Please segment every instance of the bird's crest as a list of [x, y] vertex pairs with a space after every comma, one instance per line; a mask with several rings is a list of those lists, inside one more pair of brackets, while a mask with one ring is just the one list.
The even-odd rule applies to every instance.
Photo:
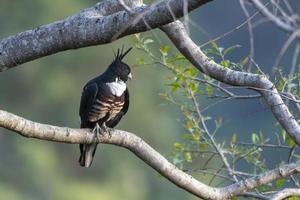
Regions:
[[131, 47], [127, 50], [124, 52], [124, 46], [123, 44], [121, 51], [119, 47], [116, 54], [114, 51], [115, 60], [113, 61], [121, 61], [129, 52], [130, 51], [132, 50], [132, 47]]

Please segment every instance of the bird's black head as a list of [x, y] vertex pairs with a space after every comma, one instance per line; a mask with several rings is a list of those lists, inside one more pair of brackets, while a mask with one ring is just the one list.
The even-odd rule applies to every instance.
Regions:
[[130, 48], [124, 52], [123, 51], [123, 47], [122, 50], [118, 49], [117, 54], [115, 54], [115, 59], [112, 63], [108, 68], [109, 71], [113, 74], [114, 78], [118, 78], [125, 82], [129, 79], [132, 79], [131, 70], [129, 66], [121, 60], [129, 53], [129, 52], [132, 48], [132, 47]]

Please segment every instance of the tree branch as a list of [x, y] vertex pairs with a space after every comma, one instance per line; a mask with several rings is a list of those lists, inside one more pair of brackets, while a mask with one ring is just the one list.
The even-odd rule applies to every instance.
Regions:
[[215, 62], [204, 54], [201, 50], [191, 39], [188, 35], [183, 25], [180, 21], [177, 21], [164, 26], [160, 28], [166, 33], [169, 38], [181, 53], [197, 68], [202, 72], [211, 77], [217, 80], [230, 85], [239, 86], [244, 86], [250, 88], [258, 88], [253, 90], [259, 91], [264, 98], [266, 102], [270, 107], [273, 114], [277, 120], [290, 136], [295, 139], [295, 141], [299, 146], [300, 142], [300, 127], [299, 125], [293, 116], [289, 111], [288, 107], [284, 103], [281, 97], [276, 88], [272, 82], [268, 80], [266, 76], [232, 70], [228, 68], [225, 68]]
[[[293, 27], [293, 25], [284, 21], [277, 16], [273, 15], [263, 3], [259, 0], [250, 0], [254, 5], [264, 16], [278, 27], [285, 31], [285, 32], [292, 33], [295, 31], [296, 31], [297, 27]], [[285, 16], [285, 19], [289, 17], [287, 16]], [[295, 24], [297, 24], [296, 22]]]
[[300, 161], [281, 166], [280, 168], [268, 171], [258, 176], [247, 179], [222, 188], [217, 188], [208, 186], [182, 171], [172, 164], [143, 140], [137, 136], [135, 134], [120, 130], [115, 130], [110, 134], [104, 134], [98, 137], [94, 137], [94, 134], [87, 129], [74, 129], [66, 127], [60, 127], [34, 122], [10, 113], [0, 110], [0, 127], [2, 127], [15, 132], [25, 137], [58, 142], [78, 144], [81, 143], [101, 143], [110, 144], [126, 148], [132, 152], [156, 171], [179, 187], [201, 198], [207, 199], [224, 200], [243, 193], [261, 185], [269, 183], [277, 179], [288, 176], [292, 174], [300, 172]]
[[278, 192], [272, 196], [271, 200], [280, 200], [285, 199], [292, 196], [300, 196], [300, 189], [298, 188], [287, 188], [289, 189], [284, 189]]
[[133, 134], [125, 131], [118, 130], [112, 131], [111, 138], [108, 134], [104, 134], [98, 137], [94, 137], [94, 134], [85, 129], [73, 129], [65, 127], [60, 127], [34, 122], [7, 112], [0, 110], [0, 126], [18, 133], [21, 135], [26, 137], [52, 141], [68, 143], [92, 143], [96, 142], [117, 145], [126, 148], [131, 151], [147, 164], [178, 186], [199, 197], [202, 197], [208, 199], [221, 199], [222, 195], [218, 189], [206, 185], [198, 181], [191, 176], [185, 173], [169, 162], [166, 159], [140, 138]]
[[[106, 0], [93, 6], [63, 20], [59, 21], [30, 30], [5, 38], [0, 41], [0, 72], [10, 68], [35, 59], [62, 51], [107, 43], [130, 34], [146, 31], [151, 27], [153, 29], [176, 20], [172, 17], [180, 18], [184, 15], [183, 5], [185, 0], [163, 0], [149, 6], [143, 6], [140, 0], [126, 0], [131, 4], [127, 5], [133, 7], [130, 13], [124, 9], [118, 0]], [[187, 9], [189, 12], [212, 0], [188, 0]], [[172, 15], [170, 11], [172, 9]]]

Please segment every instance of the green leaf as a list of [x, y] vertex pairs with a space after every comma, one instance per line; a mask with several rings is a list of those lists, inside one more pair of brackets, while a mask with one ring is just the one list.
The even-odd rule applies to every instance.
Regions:
[[205, 143], [201, 143], [199, 146], [199, 150], [202, 150], [203, 151], [207, 149], [207, 144]]
[[158, 94], [160, 97], [164, 97], [162, 98], [169, 96], [165, 93], [160, 93]]
[[206, 54], [210, 54], [220, 56], [220, 54], [218, 50], [219, 49], [206, 49], [205, 52]]
[[199, 141], [200, 139], [200, 134], [198, 133], [194, 133], [193, 136], [193, 140], [195, 141]]
[[188, 120], [185, 125], [186, 128], [190, 130], [194, 128], [194, 124], [193, 121], [189, 120]]
[[174, 82], [170, 84], [167, 85], [171, 87], [172, 92], [175, 92], [179, 87], [180, 89], [180, 86], [178, 82]]
[[160, 52], [165, 56], [167, 56], [170, 49], [170, 47], [169, 46], [165, 46], [160, 48]]
[[151, 39], [149, 38], [146, 39], [142, 42], [145, 44], [145, 45], [151, 43], [155, 42]]
[[277, 86], [278, 90], [282, 90], [286, 83], [287, 82], [283, 79], [281, 79], [277, 82]]
[[144, 58], [139, 58], [141, 59], [137, 59], [139, 60], [137, 61], [139, 65], [141, 65], [145, 64], [145, 62]]
[[288, 146], [292, 147], [295, 146], [295, 142], [293, 138], [289, 137], [288, 140]]
[[280, 189], [281, 188], [285, 185], [286, 180], [282, 178], [283, 179], [278, 179], [275, 184], [276, 188], [276, 189]]
[[228, 60], [222, 60], [220, 63], [220, 65], [224, 66], [226, 68], [230, 67], [231, 62]]
[[245, 57], [240, 63], [244, 66], [248, 64], [249, 62], [249, 57]]
[[296, 196], [292, 196], [287, 198], [289, 200], [297, 200], [297, 197]]
[[236, 144], [237, 142], [237, 134], [233, 134], [231, 140], [231, 144]]
[[283, 128], [281, 133], [282, 137], [284, 143], [285, 142], [287, 137], [287, 136], [286, 132]]
[[188, 68], [184, 70], [184, 74], [186, 74], [188, 76], [193, 76], [197, 75], [198, 71], [194, 68]]
[[181, 60], [186, 60], [186, 59], [182, 54], [174, 53], [172, 56], [172, 61]]
[[192, 156], [190, 152], [186, 152], [185, 155], [185, 157], [186, 161], [191, 163], [192, 161]]
[[181, 151], [182, 151], [183, 148], [181, 143], [174, 143], [174, 145], [173, 145], [176, 150]]
[[213, 94], [213, 87], [210, 85], [208, 83], [205, 87], [205, 91], [206, 90], [208, 96], [211, 97]]
[[189, 85], [189, 87], [193, 93], [194, 92], [197, 90], [197, 87], [195, 83], [193, 82], [192, 81]]
[[213, 42], [212, 40], [211, 45], [213, 48], [218, 49], [218, 46], [216, 42], [214, 40]]
[[298, 160], [300, 160], [300, 155], [294, 154], [294, 157]]
[[228, 48], [224, 50], [223, 54], [224, 56], [231, 52], [237, 48], [241, 47], [241, 45], [233, 45], [235, 46], [228, 47]]
[[183, 134], [182, 137], [183, 139], [188, 140], [194, 141], [194, 138], [192, 134], [188, 133], [189, 134]]
[[259, 136], [255, 133], [253, 133], [252, 136], [252, 142], [255, 144], [259, 142]]

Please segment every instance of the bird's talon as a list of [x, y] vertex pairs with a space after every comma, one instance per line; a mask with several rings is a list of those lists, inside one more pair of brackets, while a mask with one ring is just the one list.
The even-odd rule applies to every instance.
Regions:
[[100, 137], [102, 136], [101, 131], [98, 135], [97, 133], [97, 137], [98, 141], [101, 141], [102, 138]]
[[102, 132], [109, 135], [110, 138], [111, 136], [111, 131], [112, 129], [108, 127], [104, 124], [102, 128], [104, 132]]
[[94, 134], [94, 138], [97, 138], [95, 137], [100, 138], [97, 136], [101, 135], [102, 130], [101, 129], [101, 128], [97, 122], [93, 130], [92, 131]]
[[112, 133], [113, 129], [112, 128], [108, 128], [107, 131], [107, 133], [110, 139], [112, 137]]

